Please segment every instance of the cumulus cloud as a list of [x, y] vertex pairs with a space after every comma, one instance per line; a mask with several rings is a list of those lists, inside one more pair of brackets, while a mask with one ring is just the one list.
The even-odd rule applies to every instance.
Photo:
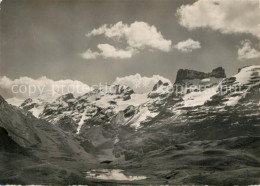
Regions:
[[124, 39], [125, 39], [129, 46], [129, 47], [137, 49], [150, 48], [157, 49], [163, 51], [169, 51], [171, 48], [171, 40], [166, 40], [162, 35], [157, 29], [154, 25], [150, 26], [148, 23], [144, 22], [135, 22], [129, 25], [125, 24], [124, 25], [121, 21], [113, 25], [109, 25], [111, 26], [104, 25], [98, 28], [93, 30], [87, 34], [88, 37], [93, 36], [100, 35], [104, 35], [109, 38], [111, 38], [117, 41]]
[[180, 7], [177, 11], [177, 15], [179, 18], [179, 23], [183, 26], [191, 30], [198, 28], [210, 28], [221, 32], [225, 34], [240, 33], [247, 33], [257, 37], [260, 39], [260, 21], [259, 0], [199, 0], [194, 3], [190, 5], [184, 5]]
[[88, 50], [81, 54], [81, 57], [85, 59], [96, 59], [96, 57], [100, 55], [98, 52], [94, 52], [90, 49], [88, 49]]
[[159, 75], [154, 75], [151, 77], [142, 76], [139, 74], [135, 74], [137, 75], [133, 75], [122, 77], [117, 77], [114, 83], [112, 84], [118, 84], [125, 85], [130, 87], [137, 93], [145, 93], [150, 92], [156, 83], [160, 80], [165, 83], [167, 83], [171, 84], [170, 80]]
[[124, 50], [118, 49], [111, 45], [107, 44], [100, 44], [97, 46], [101, 51], [100, 55], [101, 55], [105, 58], [120, 58], [122, 59], [127, 58], [131, 58], [133, 54], [133, 50], [129, 49], [131, 50]]
[[201, 48], [200, 42], [192, 40], [193, 39], [188, 39], [185, 41], [180, 42], [173, 47], [183, 52], [191, 52], [192, 50]]
[[85, 52], [81, 54], [81, 57], [85, 59], [95, 59], [99, 56], [102, 56], [104, 58], [118, 58], [122, 59], [131, 58], [133, 54], [137, 52], [132, 49], [125, 50], [116, 48], [113, 46], [109, 44], [98, 44], [97, 47], [100, 51], [98, 52], [94, 52], [90, 49], [89, 49]]
[[255, 50], [257, 49], [252, 48], [252, 43], [248, 40], [244, 40], [246, 41], [242, 41], [241, 44], [240, 48], [238, 50], [238, 59], [241, 60], [251, 59], [255, 58], [259, 58], [260, 56], [260, 51]]
[[4, 94], [6, 98], [11, 98], [14, 100], [20, 99], [23, 100], [29, 98], [33, 98], [40, 97], [48, 99], [56, 98], [58, 96], [63, 95], [69, 93], [73, 93], [75, 97], [83, 94], [91, 90], [91, 88], [87, 85], [79, 81], [73, 80], [62, 80], [56, 81], [49, 79], [45, 77], [42, 77], [38, 79], [34, 79], [27, 77], [22, 77], [13, 80], [5, 76], [1, 77], [0, 78], [0, 88], [1, 94]]
[[128, 28], [128, 26], [120, 21], [120, 22], [117, 23], [113, 25], [107, 26], [109, 25], [105, 24], [96, 29], [94, 29], [90, 32], [86, 34], [87, 37], [100, 35], [104, 35], [109, 38], [115, 38], [119, 39], [123, 37], [126, 32]]
[[[85, 35], [88, 37], [100, 35], [104, 35], [104, 36], [117, 42], [126, 42], [127, 50], [117, 49], [113, 46], [108, 44], [104, 45], [99, 43], [98, 48], [102, 51], [98, 54], [104, 57], [119, 58], [131, 58], [133, 54], [135, 54], [145, 49], [156, 50], [167, 52], [171, 50], [172, 41], [164, 39], [163, 35], [158, 31], [156, 27], [145, 22], [135, 22], [129, 25], [125, 24], [120, 21], [113, 25], [104, 25], [98, 28], [94, 29]], [[114, 50], [115, 56], [109, 55], [105, 56], [103, 52], [104, 47], [110, 51]], [[92, 56], [93, 52], [92, 51], [87, 53], [88, 55]], [[96, 57], [99, 55], [93, 55]]]

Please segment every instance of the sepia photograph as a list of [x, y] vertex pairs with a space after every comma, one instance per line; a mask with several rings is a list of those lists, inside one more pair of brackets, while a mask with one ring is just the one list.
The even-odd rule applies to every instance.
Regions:
[[0, 185], [174, 185], [260, 185], [260, 0], [0, 0]]

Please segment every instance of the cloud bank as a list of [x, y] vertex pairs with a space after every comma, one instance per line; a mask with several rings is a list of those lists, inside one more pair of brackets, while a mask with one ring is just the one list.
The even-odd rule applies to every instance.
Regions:
[[241, 42], [241, 45], [239, 49], [238, 50], [238, 59], [241, 60], [252, 59], [256, 58], [260, 58], [260, 51], [255, 50], [257, 49], [252, 48], [252, 44], [249, 40], [245, 40]]
[[125, 24], [120, 21], [113, 25], [103, 25], [100, 27], [93, 30], [86, 34], [87, 37], [90, 37], [99, 35], [103, 35], [108, 38], [119, 43], [124, 42], [126, 43], [126, 49], [119, 49], [109, 44], [98, 44], [97, 47], [100, 51], [98, 53], [97, 51], [93, 52], [90, 48], [80, 56], [86, 59], [94, 59], [99, 56], [106, 58], [131, 58], [135, 54], [145, 49], [153, 50], [157, 50], [165, 52], [169, 52], [171, 50], [172, 42], [173, 41], [164, 39], [163, 35], [158, 31], [156, 27], [145, 22], [135, 22], [129, 25]]
[[170, 80], [159, 75], [154, 75], [151, 77], [142, 76], [139, 74], [134, 74], [136, 75], [132, 75], [123, 77], [117, 77], [114, 83], [112, 84], [118, 84], [125, 85], [130, 87], [137, 93], [146, 93], [151, 91], [156, 83], [160, 80], [165, 83], [167, 83], [171, 84]]
[[250, 34], [259, 38], [260, 40], [260, 12], [259, 10], [260, 4], [259, 0], [199, 0], [194, 3], [190, 5], [184, 5], [180, 7], [177, 11], [177, 15], [179, 18], [179, 23], [183, 26], [191, 30], [198, 28], [208, 28], [219, 31], [222, 33], [226, 34], [243, 33]]
[[[42, 77], [37, 79], [35, 79], [28, 77], [21, 77], [17, 79], [11, 79], [5, 76], [0, 77], [0, 95], [4, 96], [10, 104], [19, 106], [25, 99], [32, 98], [42, 99], [44, 101], [50, 101], [48, 102], [54, 101], [57, 97], [68, 93], [72, 93], [76, 97], [84, 94], [98, 87], [94, 85], [91, 87], [79, 81], [75, 80], [63, 80], [55, 81], [46, 77]], [[171, 84], [170, 80], [167, 79], [159, 75], [154, 75], [151, 77], [142, 76], [139, 74], [135, 74], [137, 75], [133, 75], [122, 77], [117, 77], [113, 84], [127, 85], [133, 89], [137, 93], [146, 93], [150, 92], [156, 83], [160, 80], [165, 83]]]
[[185, 41], [180, 42], [173, 47], [183, 52], [193, 52], [191, 51], [197, 49], [201, 48], [200, 42], [192, 40], [193, 39], [188, 39]]
[[8, 98], [12, 98], [21, 99], [23, 100], [29, 98], [35, 98], [41, 96], [52, 97], [56, 98], [55, 97], [69, 93], [73, 93], [75, 95], [73, 96], [78, 96], [87, 92], [90, 91], [90, 87], [87, 85], [79, 81], [73, 80], [62, 80], [56, 81], [49, 79], [45, 77], [42, 77], [38, 79], [34, 79], [27, 77], [20, 77], [19, 79], [15, 79], [13, 80], [5, 76], [1, 77], [0, 78], [0, 90], [2, 95], [2, 93]]

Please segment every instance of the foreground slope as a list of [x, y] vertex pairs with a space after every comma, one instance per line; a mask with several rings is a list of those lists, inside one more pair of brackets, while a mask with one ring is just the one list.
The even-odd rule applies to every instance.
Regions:
[[[28, 113], [10, 105], [0, 96], [0, 131], [1, 135], [0, 160], [0, 169], [1, 181], [5, 183], [19, 183], [30, 184], [35, 183], [39, 184], [52, 183], [66, 183], [65, 179], [73, 183], [78, 182], [77, 178], [80, 173], [81, 166], [91, 166], [90, 164], [95, 162], [95, 158], [89, 154], [85, 152], [75, 139], [69, 134], [67, 134], [59, 128], [43, 120], [40, 120]], [[72, 180], [74, 176], [76, 180]]]

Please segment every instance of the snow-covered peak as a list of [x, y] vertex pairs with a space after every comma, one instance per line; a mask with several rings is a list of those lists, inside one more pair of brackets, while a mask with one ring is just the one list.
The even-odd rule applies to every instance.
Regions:
[[152, 90], [148, 95], [149, 98], [155, 98], [159, 97], [162, 98], [166, 97], [172, 93], [173, 91], [173, 85], [168, 82], [164, 82], [160, 80], [154, 85], [154, 86]]
[[45, 93], [47, 94], [43, 94], [35, 98], [29, 98], [27, 99], [19, 105], [22, 108], [31, 112], [32, 112], [33, 115], [38, 118], [43, 111], [46, 105], [55, 101], [58, 101], [55, 99], [58, 99], [60, 95], [56, 94], [53, 94], [49, 92]]
[[213, 96], [211, 101], [208, 103], [212, 103], [220, 105], [232, 106], [236, 106], [240, 101], [246, 97], [246, 95], [253, 91], [256, 86], [260, 85], [260, 65], [253, 65], [255, 66], [250, 66], [242, 68], [239, 71], [236, 75], [223, 79], [220, 83], [218, 87], [217, 93]]
[[182, 86], [184, 87], [183, 102], [179, 103], [180, 107], [191, 107], [198, 106], [206, 104], [220, 106], [222, 107], [227, 106], [234, 106], [238, 104], [247, 94], [253, 87], [260, 84], [260, 65], [256, 65], [252, 66], [241, 68], [237, 74], [231, 77], [226, 78], [222, 79], [223, 78], [210, 77], [202, 79], [194, 79], [182, 80]]
[[115, 82], [112, 84], [116, 84], [125, 85], [130, 87], [137, 93], [149, 93], [153, 88], [156, 83], [160, 80], [163, 82], [167, 82], [167, 83], [171, 84], [170, 80], [159, 75], [154, 75], [150, 77], [142, 76], [139, 74], [134, 74], [136, 75], [131, 75], [123, 77], [117, 77]]

